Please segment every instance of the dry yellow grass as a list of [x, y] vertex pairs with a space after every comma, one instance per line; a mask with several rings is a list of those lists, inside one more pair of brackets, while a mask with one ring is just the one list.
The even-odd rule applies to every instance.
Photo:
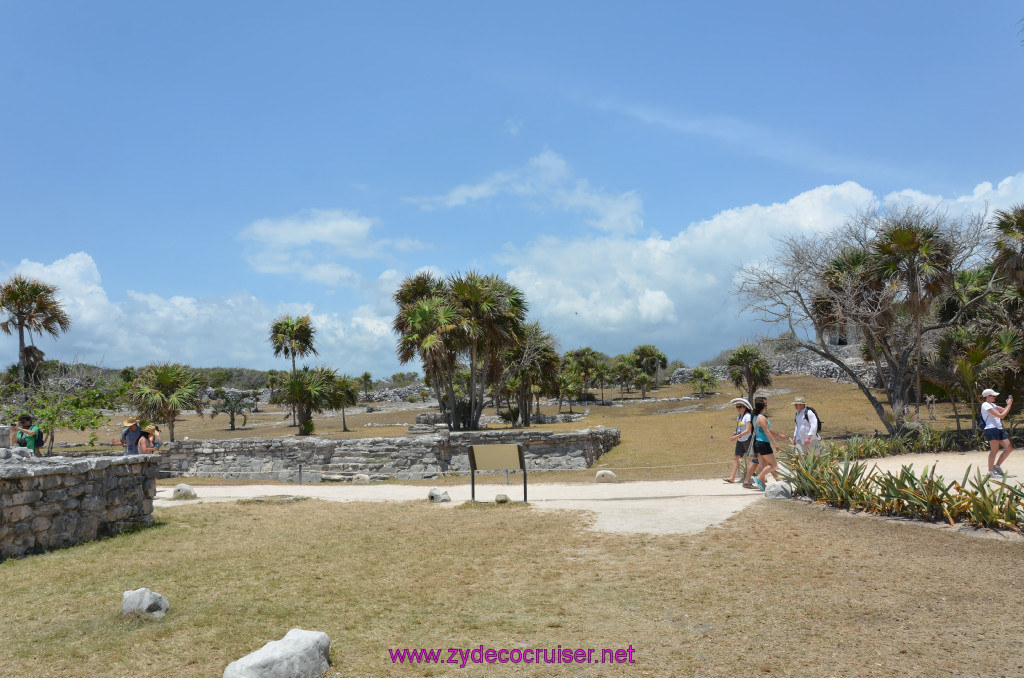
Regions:
[[[427, 504], [340, 504], [307, 502], [185, 506], [157, 510], [155, 529], [0, 565], [1, 676], [219, 676], [225, 665], [298, 626], [326, 631], [332, 638], [333, 676], [583, 675], [702, 676], [771, 675], [787, 676], [1022, 675], [1024, 668], [1019, 652], [1021, 574], [1011, 565], [1024, 556], [1024, 543], [1012, 539], [988, 540], [922, 525], [855, 516], [792, 502], [760, 502], [718, 528], [696, 536], [626, 536], [588, 532], [583, 514], [536, 512], [522, 505], [452, 508]], [[721, 406], [735, 393], [724, 393], [702, 401], [634, 403], [621, 407], [593, 407], [584, 425], [618, 426], [624, 443], [599, 461], [625, 479], [715, 477], [729, 466], [732, 411]], [[617, 666], [393, 666], [387, 649], [480, 647], [636, 648], [636, 664]], [[773, 418], [789, 426], [792, 395], [805, 395], [821, 414], [830, 436], [874, 431], [874, 415], [855, 388], [805, 377], [778, 377], [775, 387], [794, 391], [771, 399]], [[160, 622], [120, 618], [120, 593], [143, 585], [162, 593], [171, 600], [171, 613]], [[407, 414], [390, 412], [352, 417], [353, 435], [381, 435], [382, 428], [364, 424]], [[183, 435], [204, 436], [210, 423], [182, 420]], [[593, 471], [536, 476], [590, 481]], [[656, 397], [689, 395], [683, 386], [654, 391]], [[696, 404], [695, 412], [662, 413]]]
[[[184, 506], [160, 510], [156, 529], [0, 565], [0, 619], [4, 619], [4, 641], [0, 646], [0, 675], [50, 677], [219, 676], [226, 664], [297, 627], [323, 630], [332, 637], [332, 676], [460, 676], [464, 675], [705, 676], [767, 675], [788, 676], [1020, 675], [1024, 669], [1019, 647], [1021, 573], [1011, 565], [1024, 555], [1022, 543], [977, 539], [924, 526], [859, 517], [789, 502], [761, 502], [719, 528], [697, 536], [621, 536], [588, 532], [579, 514], [537, 512], [521, 505], [451, 508], [420, 503], [348, 505], [308, 501], [290, 504]], [[636, 664], [616, 666], [393, 666], [387, 649], [479, 647], [635, 648]], [[120, 618], [120, 592], [143, 585], [167, 595], [172, 611], [161, 621]]]

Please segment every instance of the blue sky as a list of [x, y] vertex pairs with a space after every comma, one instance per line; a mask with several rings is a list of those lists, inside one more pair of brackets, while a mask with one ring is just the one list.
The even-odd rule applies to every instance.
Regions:
[[[769, 328], [739, 313], [729, 293], [737, 267], [764, 256], [778, 233], [827, 229], [870, 202], [895, 199], [941, 204], [951, 211], [997, 209], [1024, 202], [1024, 55], [1021, 5], [1015, 2], [703, 3], [641, 2], [394, 3], [0, 2], [0, 225], [6, 245], [0, 253], [0, 277], [22, 271], [58, 285], [75, 326], [60, 341], [39, 340], [48, 356], [118, 366], [171, 360], [206, 366], [284, 367], [265, 341], [270, 320], [283, 313], [311, 313], [320, 333], [321, 361], [346, 372], [384, 375], [403, 369], [394, 358], [391, 293], [404, 277], [426, 267], [442, 274], [475, 269], [504, 276], [525, 290], [532, 316], [560, 338], [562, 350], [588, 345], [612, 355], [654, 342], [671, 358], [696, 363]], [[0, 362], [16, 361], [16, 341], [1, 337]]]

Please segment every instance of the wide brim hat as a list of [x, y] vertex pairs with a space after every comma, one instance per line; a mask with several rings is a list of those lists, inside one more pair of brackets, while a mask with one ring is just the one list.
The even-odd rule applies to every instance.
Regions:
[[1000, 394], [994, 390], [992, 389], [985, 389], [982, 393], [982, 397], [995, 396], [999, 396]]
[[150, 434], [155, 434], [157, 430], [157, 427], [153, 425], [150, 425], [144, 428], [143, 427], [143, 431]]
[[128, 426], [135, 425], [139, 424], [139, 420], [134, 417], [129, 417], [122, 422], [122, 426]]
[[797, 397], [793, 400], [792, 404], [796, 405], [797, 404], [801, 404], [806, 405], [805, 398], [801, 397]]
[[753, 408], [748, 400], [744, 398], [735, 398], [730, 401], [731, 404], [741, 404], [745, 406], [748, 410], [753, 410]]

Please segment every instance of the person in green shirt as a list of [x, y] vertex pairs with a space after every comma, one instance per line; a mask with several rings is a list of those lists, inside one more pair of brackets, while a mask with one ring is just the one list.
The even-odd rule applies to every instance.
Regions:
[[17, 427], [11, 432], [15, 434], [15, 438], [12, 442], [21, 447], [26, 447], [35, 453], [37, 450], [37, 436], [41, 430], [33, 422], [33, 417], [27, 414], [23, 414], [19, 417]]

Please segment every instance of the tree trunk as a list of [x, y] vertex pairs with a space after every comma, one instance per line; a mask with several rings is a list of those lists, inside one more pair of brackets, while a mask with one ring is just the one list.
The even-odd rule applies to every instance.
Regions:
[[345, 407], [343, 404], [342, 408], [343, 428], [344, 433], [345, 432], [349, 432], [349, 429], [347, 429]]
[[[19, 338], [19, 351], [18, 368], [19, 382], [23, 387], [27, 387], [26, 364], [24, 329], [24, 324], [18, 324]], [[23, 394], [23, 402], [27, 398], [27, 394]]]

